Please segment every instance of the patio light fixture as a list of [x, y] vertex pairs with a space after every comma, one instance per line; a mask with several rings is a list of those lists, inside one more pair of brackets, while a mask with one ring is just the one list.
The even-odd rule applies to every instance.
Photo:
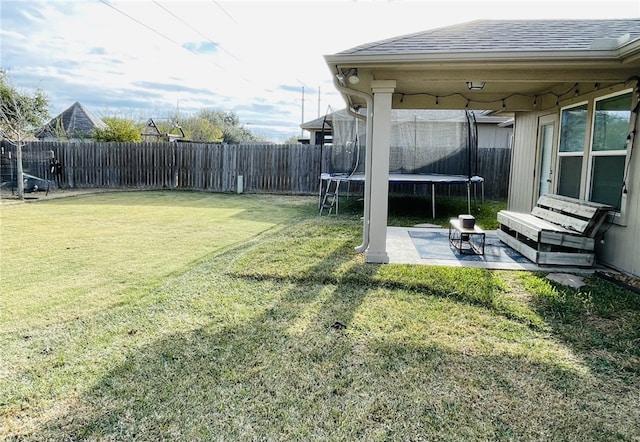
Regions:
[[469, 90], [471, 90], [478, 91], [483, 89], [485, 85], [485, 82], [481, 81], [467, 81], [466, 84]]
[[340, 69], [338, 74], [336, 74], [336, 77], [340, 83], [344, 85], [346, 79], [350, 84], [354, 85], [358, 84], [360, 81], [357, 68], [349, 68], [347, 69]]
[[358, 72], [357, 68], [353, 68], [355, 69], [352, 69], [353, 73], [348, 79], [349, 83], [353, 85], [357, 84], [361, 81], [360, 80], [358, 76]]

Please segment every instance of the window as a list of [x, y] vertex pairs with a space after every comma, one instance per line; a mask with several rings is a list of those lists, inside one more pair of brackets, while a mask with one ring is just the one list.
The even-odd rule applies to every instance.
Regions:
[[560, 143], [559, 150], [559, 173], [558, 194], [576, 198], [580, 198], [580, 191], [587, 122], [587, 114], [588, 108], [586, 103], [572, 108], [563, 109], [561, 113]]
[[632, 101], [631, 90], [599, 98], [587, 103], [583, 103], [561, 110], [559, 148], [558, 182], [557, 193], [563, 195], [611, 205], [619, 212], [623, 210], [622, 203], [622, 189], [627, 166], [627, 140], [630, 124]]
[[602, 99], [595, 101], [594, 121], [592, 138], [591, 159], [590, 200], [611, 205], [620, 211], [621, 205], [622, 186], [625, 178], [625, 169], [627, 153], [627, 142], [631, 113], [631, 92]]

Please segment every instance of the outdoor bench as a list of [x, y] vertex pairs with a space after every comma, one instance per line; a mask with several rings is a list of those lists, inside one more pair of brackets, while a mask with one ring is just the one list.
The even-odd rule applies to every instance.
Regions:
[[502, 210], [498, 212], [497, 217], [500, 227], [497, 231], [498, 238], [536, 264], [547, 265], [567, 265], [585, 267], [593, 266], [595, 262], [595, 237], [602, 224], [613, 207], [606, 205], [558, 195], [542, 195], [530, 214]]

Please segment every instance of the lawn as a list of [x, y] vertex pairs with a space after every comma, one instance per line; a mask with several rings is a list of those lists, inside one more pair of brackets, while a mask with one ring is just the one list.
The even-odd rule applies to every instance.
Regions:
[[183, 192], [122, 192], [1, 206], [0, 440], [391, 440], [638, 441], [640, 432], [640, 296], [591, 275], [582, 291], [552, 284], [540, 273], [400, 265], [367, 265], [353, 251], [361, 236], [360, 218], [348, 211], [337, 217], [317, 217], [315, 197], [231, 195]]

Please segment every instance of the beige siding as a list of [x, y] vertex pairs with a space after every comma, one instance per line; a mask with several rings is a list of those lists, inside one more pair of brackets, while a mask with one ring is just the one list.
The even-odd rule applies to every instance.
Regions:
[[[605, 223], [602, 230], [606, 231], [603, 242], [597, 241], [596, 248], [596, 255], [599, 263], [607, 265], [633, 275], [640, 276], [640, 157], [637, 152], [640, 148], [640, 134], [636, 138], [633, 150], [637, 153], [632, 155], [627, 180], [627, 210], [625, 218], [625, 225], [611, 224]], [[538, 120], [539, 114], [535, 113], [517, 113], [516, 120], [511, 164], [510, 185], [508, 201], [509, 210], [528, 213], [534, 205], [533, 201], [535, 177]]]
[[[630, 274], [640, 277], [640, 156], [638, 152], [640, 148], [640, 135], [637, 135], [633, 149], [634, 153], [631, 157], [631, 163], [629, 169], [629, 176], [627, 180], [628, 191], [627, 196], [627, 207], [626, 226], [611, 225], [604, 238], [604, 244], [599, 244], [599, 252], [598, 257], [599, 261]], [[607, 230], [607, 224], [602, 229]], [[636, 127], [637, 132], [640, 127]]]
[[510, 147], [510, 140], [512, 132], [512, 127], [500, 127], [495, 124], [477, 124], [478, 134], [478, 148], [506, 148]]
[[534, 193], [534, 172], [536, 161], [536, 152], [538, 117], [537, 113], [517, 113], [515, 118], [514, 141], [512, 149], [511, 169], [510, 178], [510, 187], [508, 199], [508, 208], [513, 211], [520, 212], [530, 212], [533, 206], [532, 197]]

